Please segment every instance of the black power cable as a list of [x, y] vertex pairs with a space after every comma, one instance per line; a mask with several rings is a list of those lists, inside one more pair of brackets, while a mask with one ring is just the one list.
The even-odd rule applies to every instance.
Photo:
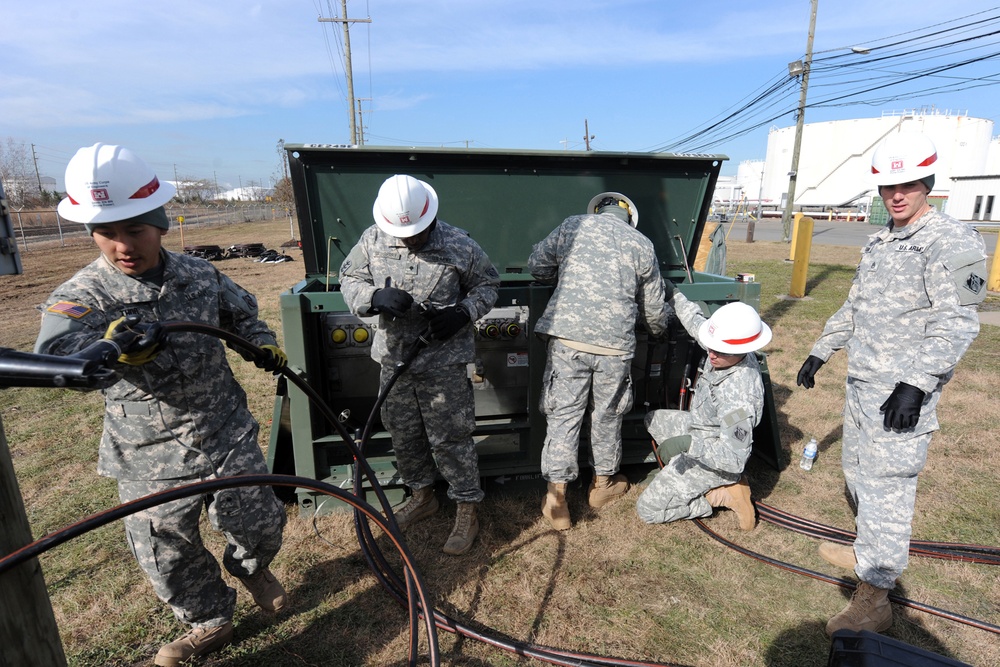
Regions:
[[[911, 540], [910, 553], [919, 556], [983, 564], [1000, 565], [1000, 548], [980, 545]], [[853, 543], [855, 536], [853, 532], [832, 527], [787, 513], [759, 502], [753, 502], [761, 520], [818, 539], [845, 544]], [[710, 529], [701, 518], [695, 518], [694, 524], [713, 539], [741, 554], [781, 569], [836, 585], [852, 591], [857, 585], [849, 580], [834, 577], [764, 555], [736, 544]], [[968, 617], [891, 593], [888, 598], [897, 604], [1000, 635], [1000, 626]]]
[[[673, 663], [639, 661], [600, 656], [537, 645], [504, 637], [489, 628], [477, 629], [436, 610], [429, 602], [424, 584], [382, 488], [363, 454], [364, 438], [360, 444], [356, 443], [319, 394], [295, 372], [286, 367], [276, 372], [295, 384], [321, 412], [351, 449], [357, 463], [352, 493], [315, 479], [295, 476], [254, 474], [210, 479], [165, 490], [90, 516], [63, 529], [49, 534], [0, 559], [0, 574], [63, 543], [104, 525], [148, 508], [179, 499], [232, 487], [269, 485], [301, 488], [334, 497], [354, 508], [356, 529], [363, 555], [380, 584], [401, 604], [409, 609], [409, 663], [415, 666], [419, 623], [422, 617], [427, 628], [429, 649], [428, 663], [434, 667], [441, 664], [436, 631], [443, 629], [519, 655], [566, 667], [684, 667]], [[220, 328], [199, 323], [174, 321], [160, 323], [165, 332], [178, 331], [201, 333], [219, 338], [235, 349], [256, 357], [266, 354], [261, 348], [238, 336]], [[387, 562], [371, 531], [368, 520], [373, 521], [389, 538], [403, 561], [403, 582]], [[373, 409], [374, 415], [394, 382], [427, 343], [426, 336], [416, 340], [403, 362], [399, 363]], [[362, 471], [368, 480], [383, 509], [384, 515], [362, 499], [360, 488]], [[374, 420], [372, 415], [366, 428], [366, 436]]]
[[[700, 519], [694, 519], [695, 523], [701, 530], [720, 543], [744, 555], [781, 569], [839, 586], [844, 589], [853, 590], [858, 585], [848, 580], [830, 576], [776, 559], [769, 557], [733, 543], [712, 530]], [[1000, 635], [1000, 627], [981, 620], [971, 618], [891, 593], [887, 596], [894, 603], [993, 633]]]
[[[408, 583], [410, 612], [411, 650], [408, 661], [415, 666], [417, 659], [416, 652], [417, 640], [416, 631], [419, 608], [427, 609], [432, 608], [422, 577], [412, 565], [414, 561], [406, 545], [388, 500], [373, 470], [364, 456], [362, 450], [320, 395], [296, 373], [285, 367], [277, 371], [302, 391], [335, 429], [352, 452], [357, 466], [358, 473], [363, 472], [376, 496], [387, 520], [382, 528], [390, 536], [404, 555], [404, 575]], [[235, 350], [241, 350], [256, 358], [266, 354], [262, 349], [232, 332], [210, 325], [193, 322], [172, 321], [160, 323], [165, 332], [182, 331], [205, 334], [219, 338]], [[440, 650], [435, 626], [430, 618], [425, 618], [430, 665], [438, 665], [440, 661]], [[359, 487], [354, 490], [357, 497], [362, 497]], [[420, 346], [415, 345], [412, 354], [419, 352]]]

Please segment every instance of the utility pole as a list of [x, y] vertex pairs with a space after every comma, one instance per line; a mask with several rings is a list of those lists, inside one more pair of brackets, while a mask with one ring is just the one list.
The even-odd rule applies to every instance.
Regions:
[[791, 239], [791, 222], [793, 213], [799, 158], [800, 154], [806, 104], [808, 82], [811, 66], [814, 35], [817, 12], [818, 0], [811, 0], [811, 11], [805, 58], [803, 62], [797, 61], [789, 64], [789, 71], [792, 76], [801, 75], [801, 86], [793, 148], [792, 161], [790, 170], [786, 204], [782, 217], [783, 241], [788, 243]]
[[35, 150], [35, 145], [31, 144], [32, 153], [38, 188], [40, 198], [42, 195], [42, 189], [38, 167], [37, 160], [37, 156]]
[[358, 140], [357, 145], [364, 145], [365, 141], [364, 139], [365, 129], [363, 118], [362, 101], [371, 101], [371, 98], [357, 98], [357, 116], [358, 130], [357, 129]]
[[589, 132], [589, 126], [588, 121], [589, 120], [585, 119], [585, 133], [584, 137], [585, 147], [586, 152], [591, 150], [590, 144], [590, 140], [595, 138], [595, 135], [591, 135]]
[[328, 19], [321, 17], [317, 18], [319, 22], [337, 22], [342, 23], [345, 49], [345, 70], [349, 101], [350, 132], [352, 145], [358, 145], [359, 141], [355, 116], [355, 103], [349, 30], [349, 24], [358, 22], [371, 23], [371, 19], [347, 19], [347, 0], [341, 0], [341, 6], [343, 18], [332, 18]]

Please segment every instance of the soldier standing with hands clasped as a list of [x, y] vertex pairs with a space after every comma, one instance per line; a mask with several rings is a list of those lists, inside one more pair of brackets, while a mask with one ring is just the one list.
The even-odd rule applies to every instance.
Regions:
[[340, 268], [341, 289], [347, 305], [355, 315], [381, 315], [371, 354], [381, 365], [381, 388], [385, 386], [418, 338], [429, 331], [430, 341], [393, 385], [382, 407], [382, 420], [391, 437], [400, 475], [412, 492], [410, 500], [394, 514], [401, 528], [432, 515], [440, 508], [433, 487], [438, 469], [449, 485], [448, 496], [457, 503], [456, 521], [442, 551], [453, 556], [469, 551], [479, 530], [477, 508], [483, 497], [478, 468], [478, 456], [472, 436], [475, 426], [475, 404], [466, 364], [474, 360], [473, 322], [490, 312], [498, 297], [499, 274], [484, 251], [466, 232], [437, 219], [438, 197], [431, 185], [407, 175], [393, 175], [381, 185], [373, 207], [374, 224], [365, 231]]
[[848, 606], [826, 624], [828, 635], [841, 629], [881, 632], [892, 625], [892, 609], [887, 596], [907, 565], [918, 475], [925, 465], [932, 434], [939, 428], [936, 409], [942, 390], [979, 331], [977, 307], [986, 296], [986, 258], [984, 241], [975, 229], [935, 210], [928, 202], [938, 164], [937, 149], [926, 135], [902, 132], [890, 135], [873, 153], [872, 176], [891, 218], [888, 225], [869, 238], [845, 303], [828, 321], [797, 376], [797, 385], [812, 389], [815, 374], [837, 349], [848, 348], [848, 370], [843, 428], [842, 463], [847, 488], [856, 508], [857, 537], [852, 547], [823, 542], [819, 554], [834, 565], [853, 570], [860, 580]]

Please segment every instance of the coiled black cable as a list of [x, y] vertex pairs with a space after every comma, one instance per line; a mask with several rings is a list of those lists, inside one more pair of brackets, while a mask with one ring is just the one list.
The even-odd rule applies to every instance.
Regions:
[[[210, 479], [165, 490], [90, 516], [63, 529], [49, 534], [0, 559], [0, 574], [80, 535], [134, 513], [178, 499], [238, 486], [282, 486], [305, 489], [334, 497], [354, 508], [356, 530], [364, 557], [380, 584], [401, 604], [409, 609], [409, 665], [416, 665], [420, 619], [423, 617], [428, 636], [428, 662], [433, 667], [441, 665], [436, 630], [443, 629], [519, 655], [567, 667], [683, 667], [672, 663], [648, 662], [600, 656], [531, 644], [499, 636], [495, 631], [476, 629], [436, 610], [429, 602], [424, 584], [399, 528], [387, 498], [363, 453], [363, 448], [379, 408], [391, 386], [428, 341], [420, 336], [382, 390], [370, 417], [360, 444], [355, 441], [319, 394], [295, 372], [286, 367], [276, 371], [299, 388], [331, 424], [351, 450], [356, 462], [354, 489], [349, 492], [321, 481], [297, 476], [253, 474]], [[160, 323], [165, 331], [183, 331], [206, 334], [223, 340], [233, 349], [257, 357], [266, 354], [261, 348], [232, 333], [214, 326], [191, 322], [172, 321]], [[388, 537], [400, 555], [403, 565], [403, 581], [389, 564], [372, 534], [369, 520], [374, 522]], [[361, 499], [362, 472], [368, 480], [385, 515]]]
[[[376, 496], [387, 520], [382, 528], [391, 535], [401, 553], [405, 551], [404, 566], [404, 576], [411, 594], [407, 596], [410, 619], [410, 645], [409, 663], [414, 666], [417, 660], [416, 649], [418, 642], [417, 623], [420, 608], [427, 609], [434, 608], [428, 597], [422, 577], [413, 566], [413, 559], [406, 545], [388, 499], [363, 453], [362, 448], [352, 437], [320, 395], [296, 373], [286, 366], [276, 372], [296, 385], [334, 428], [351, 451], [355, 461], [358, 474], [363, 472]], [[233, 349], [247, 353], [252, 357], [259, 357], [266, 354], [262, 349], [232, 332], [210, 325], [194, 322], [175, 321], [161, 323], [165, 332], [180, 331], [206, 334], [220, 339]], [[431, 665], [438, 665], [440, 660], [439, 644], [435, 625], [429, 617], [425, 617], [425, 627], [427, 632], [429, 660]], [[411, 360], [427, 342], [422, 339], [413, 346]], [[362, 498], [359, 481], [354, 488], [355, 497]], [[356, 514], [360, 510], [355, 506]]]
[[[757, 501], [753, 501], [760, 519], [786, 529], [818, 539], [843, 544], [852, 544], [856, 536], [854, 532], [829, 526], [791, 514]], [[910, 551], [913, 555], [981, 564], [1000, 565], [1000, 548], [978, 545], [911, 540]], [[694, 522], [698, 528], [715, 540], [739, 553], [784, 570], [836, 585], [852, 591], [857, 585], [849, 580], [837, 578], [772, 558], [737, 545], [709, 528], [701, 518], [695, 518]], [[964, 624], [996, 634], [1000, 634], [1000, 627], [981, 620], [968, 617], [890, 593], [888, 598], [897, 604]], [[653, 442], [653, 449], [660, 468], [664, 466]]]

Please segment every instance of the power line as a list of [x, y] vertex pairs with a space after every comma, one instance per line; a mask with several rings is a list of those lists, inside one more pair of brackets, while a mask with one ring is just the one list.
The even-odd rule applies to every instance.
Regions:
[[[1000, 73], [976, 70], [1000, 55], [1000, 6], [988, 10], [907, 32], [864, 42], [861, 48], [841, 47], [844, 52], [820, 57], [812, 61], [810, 86], [815, 90], [826, 91], [825, 97], [803, 105], [809, 109], [878, 104], [920, 95], [949, 93], [1000, 84]], [[650, 149], [655, 151], [704, 152], [725, 142], [797, 113], [792, 94], [797, 87], [793, 78], [782, 72], [738, 104], [712, 119], [707, 123]], [[941, 80], [941, 84], [914, 89], [914, 82], [929, 78]], [[888, 89], [900, 89], [890, 95], [870, 95]], [[817, 53], [829, 53], [837, 50], [825, 50]]]

